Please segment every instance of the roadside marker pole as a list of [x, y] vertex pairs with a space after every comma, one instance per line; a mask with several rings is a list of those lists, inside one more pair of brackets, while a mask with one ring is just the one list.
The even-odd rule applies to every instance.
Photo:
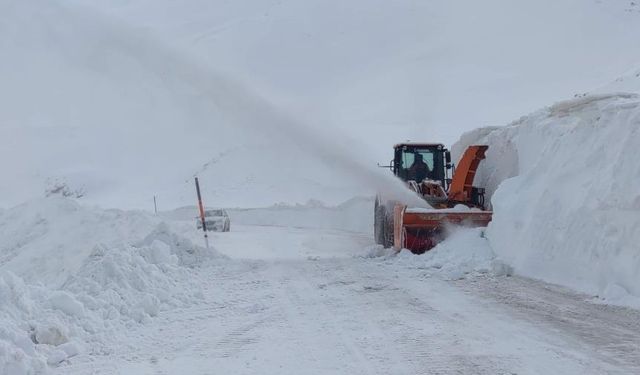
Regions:
[[209, 246], [207, 231], [206, 227], [205, 214], [202, 201], [199, 183], [199, 181], [197, 177], [195, 177], [195, 182], [197, 194], [199, 209], [200, 217], [204, 234], [205, 244], [208, 250]]
[[154, 210], [156, 216], [158, 212], [157, 209], [157, 204], [156, 197], [154, 194], [153, 198], [154, 204]]

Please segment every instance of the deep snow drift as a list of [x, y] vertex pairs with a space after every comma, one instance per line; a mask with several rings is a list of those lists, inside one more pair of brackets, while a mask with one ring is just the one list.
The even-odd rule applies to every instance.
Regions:
[[165, 308], [191, 305], [199, 301], [202, 293], [187, 269], [216, 256], [216, 251], [199, 247], [170, 231], [168, 226], [155, 217], [144, 213], [88, 208], [68, 199], [52, 197], [24, 204], [0, 213], [0, 339], [0, 373], [15, 375], [45, 372], [48, 364], [55, 365], [83, 351], [102, 352], [119, 336], [124, 328], [143, 323]]
[[640, 97], [632, 94], [610, 94], [584, 97], [559, 103], [524, 117], [506, 127], [479, 129], [465, 134], [453, 149], [458, 153], [469, 144], [485, 143], [490, 146], [486, 161], [482, 163], [476, 178], [476, 185], [488, 187], [495, 215], [487, 231], [491, 246], [497, 255], [515, 268], [517, 273], [561, 284], [599, 296], [609, 302], [640, 306], [640, 255], [637, 248], [640, 241], [640, 165], [637, 154], [640, 144]]

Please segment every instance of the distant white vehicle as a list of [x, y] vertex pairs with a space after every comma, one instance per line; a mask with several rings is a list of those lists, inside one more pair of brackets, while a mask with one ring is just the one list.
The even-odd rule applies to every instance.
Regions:
[[[230, 232], [230, 220], [227, 212], [223, 209], [214, 209], [210, 210], [205, 210], [205, 222], [207, 231]], [[202, 221], [199, 216], [197, 219], [197, 228], [202, 230]]]

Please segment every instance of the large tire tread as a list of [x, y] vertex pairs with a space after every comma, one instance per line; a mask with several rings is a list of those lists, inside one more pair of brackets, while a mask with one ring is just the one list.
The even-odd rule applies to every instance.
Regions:
[[387, 209], [386, 205], [382, 203], [379, 199], [376, 199], [374, 214], [375, 215], [374, 222], [374, 236], [376, 244], [381, 245], [386, 248], [392, 247], [394, 243], [393, 236], [393, 216]]

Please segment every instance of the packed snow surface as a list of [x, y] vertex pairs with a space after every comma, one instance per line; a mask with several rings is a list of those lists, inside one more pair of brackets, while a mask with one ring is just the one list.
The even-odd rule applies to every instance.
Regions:
[[637, 247], [640, 242], [640, 169], [637, 152], [640, 147], [640, 97], [633, 94], [602, 94], [561, 102], [522, 118], [506, 127], [481, 129], [465, 134], [453, 149], [459, 153], [469, 144], [489, 144], [489, 151], [476, 176], [476, 185], [487, 186], [494, 212], [487, 234], [492, 248], [499, 257], [514, 267], [517, 273], [557, 283], [600, 296], [606, 301], [640, 306], [640, 254]]
[[[128, 328], [105, 356], [83, 352], [54, 368], [54, 374], [96, 374], [151, 375], [160, 373], [204, 375], [214, 372], [240, 374], [487, 374], [514, 373], [525, 374], [558, 373], [567, 374], [636, 373], [640, 368], [640, 313], [591, 303], [588, 298], [554, 286], [513, 276], [495, 257], [481, 229], [461, 229], [426, 256], [417, 256], [407, 253], [370, 257], [372, 234], [334, 229], [325, 226], [326, 219], [357, 213], [358, 205], [349, 204], [350, 209], [323, 207], [321, 211], [311, 205], [289, 209], [289, 225], [278, 215], [279, 207], [256, 210], [260, 224], [253, 225], [235, 221], [230, 232], [209, 234], [218, 251], [230, 257], [224, 262], [213, 262], [191, 269], [191, 276], [203, 288], [200, 304], [161, 311], [147, 323]], [[193, 218], [176, 219], [167, 223], [196, 243], [202, 241], [202, 234], [196, 231]], [[313, 229], [306, 220], [312, 214], [321, 225]], [[276, 216], [272, 226], [266, 220], [269, 210]], [[371, 205], [360, 211], [362, 217], [371, 215]], [[296, 225], [296, 216], [303, 225]]]
[[[46, 274], [13, 273], [7, 262], [0, 266], [0, 373], [13, 375], [36, 374], [147, 374], [168, 373], [211, 374], [211, 369], [240, 374], [324, 373], [349, 374], [430, 373], [544, 373], [595, 374], [611, 372], [632, 373], [640, 368], [640, 316], [634, 311], [593, 304], [591, 299], [554, 286], [520, 278], [493, 252], [483, 228], [461, 228], [427, 254], [418, 257], [406, 251], [396, 254], [372, 245], [371, 227], [339, 226], [354, 219], [371, 217], [373, 206], [371, 199], [355, 199], [335, 207], [313, 203], [295, 206], [283, 205], [252, 210], [232, 210], [231, 232], [210, 233], [211, 251], [201, 247], [203, 233], [195, 228], [195, 208], [185, 208], [156, 216], [134, 211], [101, 210], [54, 196], [3, 211], [2, 227], [18, 230], [6, 218], [29, 223], [34, 215], [76, 225], [66, 225], [67, 238], [43, 229], [37, 237], [14, 234], [9, 245], [0, 247], [7, 254], [17, 246], [25, 252], [22, 262], [51, 258], [67, 246], [74, 247], [77, 266], [67, 270], [56, 261], [46, 267], [51, 275], [57, 269], [67, 275], [60, 285]], [[83, 239], [83, 224], [100, 225], [113, 229], [113, 238], [104, 232], [98, 243], [90, 236]], [[127, 237], [120, 231], [123, 218], [131, 225]], [[32, 242], [37, 240], [42, 249], [36, 252]], [[99, 216], [103, 221], [87, 220]]]

